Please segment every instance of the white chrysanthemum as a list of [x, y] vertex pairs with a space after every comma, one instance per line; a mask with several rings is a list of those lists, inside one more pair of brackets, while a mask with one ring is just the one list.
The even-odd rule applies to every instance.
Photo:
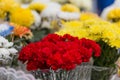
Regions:
[[88, 1], [84, 0], [69, 0], [71, 3], [79, 7], [85, 8], [87, 10], [91, 10], [92, 8], [92, 0], [86, 0]]
[[41, 18], [40, 13], [39, 15], [36, 11], [32, 11], [33, 17], [34, 15], [34, 21], [35, 19], [34, 24], [31, 28], [34, 29], [37, 27], [39, 27], [41, 23]]
[[15, 54], [18, 52], [15, 48], [11, 48], [7, 49], [10, 53]]
[[56, 17], [56, 16], [60, 10], [61, 9], [61, 5], [57, 3], [53, 2], [55, 3], [52, 2], [49, 4], [48, 5], [41, 13], [41, 17], [46, 18], [55, 19]]
[[3, 43], [3, 47], [6, 48], [13, 46], [13, 42], [5, 42], [7, 43]]
[[55, 2], [49, 2], [47, 6], [48, 7], [59, 8], [61, 8], [61, 5], [59, 3]]
[[6, 58], [4, 59], [9, 58], [11, 57], [9, 57], [10, 53], [7, 49], [3, 48], [0, 48], [0, 60], [2, 58]]
[[9, 55], [16, 55], [16, 54], [18, 51], [14, 48], [8, 48], [10, 49], [4, 48], [0, 48], [0, 59], [4, 60], [5, 59], [11, 59], [13, 58]]
[[50, 21], [43, 21], [41, 27], [41, 28], [45, 28], [50, 29], [51, 28]]
[[29, 4], [21, 4], [21, 8], [28, 8], [29, 6]]
[[74, 12], [59, 12], [57, 15], [58, 18], [66, 20], [78, 20], [80, 17], [80, 13]]
[[10, 42], [6, 39], [4, 37], [0, 36], [0, 47], [6, 48], [11, 47], [13, 46], [13, 42]]
[[13, 42], [9, 42], [8, 40], [1, 36], [0, 37], [0, 49], [1, 47], [4, 48], [8, 48], [13, 46]]
[[120, 0], [116, 0], [113, 4], [104, 9], [101, 15], [102, 18], [106, 20], [107, 18], [107, 14], [112, 10], [115, 8], [120, 8]]
[[50, 22], [46, 21], [43, 21], [41, 27], [41, 28], [45, 28], [50, 29], [51, 27]]
[[11, 47], [13, 46], [13, 43], [8, 41], [8, 40], [4, 38], [1, 36], [0, 37], [0, 59], [10, 59], [11, 58], [10, 55], [16, 55], [14, 54], [18, 52], [15, 48]]
[[0, 47], [4, 46], [2, 45], [9, 42], [8, 41], [8, 40], [1, 36], [0, 37]]

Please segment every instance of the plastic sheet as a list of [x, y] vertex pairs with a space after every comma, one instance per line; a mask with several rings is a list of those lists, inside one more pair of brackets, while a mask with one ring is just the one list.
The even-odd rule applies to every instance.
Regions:
[[92, 69], [92, 75], [91, 80], [110, 80], [111, 76], [116, 72], [116, 69], [115, 68], [103, 67], [93, 66]]
[[63, 70], [58, 70], [56, 71], [52, 70], [48, 70], [40, 71], [42, 70], [34, 71], [31, 73], [38, 79], [39, 77], [39, 80], [91, 80], [91, 75], [92, 65], [94, 65], [90, 62], [85, 62], [87, 63], [83, 63], [79, 66], [78, 66], [74, 69], [69, 71]]
[[16, 71], [15, 69], [11, 68], [5, 69], [7, 68], [0, 67], [0, 80], [35, 80], [35, 78], [30, 74], [26, 74], [22, 71]]

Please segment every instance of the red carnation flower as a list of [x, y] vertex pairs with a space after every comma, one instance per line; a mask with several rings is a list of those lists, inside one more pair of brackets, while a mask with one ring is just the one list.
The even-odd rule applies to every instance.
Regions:
[[78, 39], [77, 37], [73, 37], [68, 34], [62, 36], [55, 34], [50, 34], [41, 40], [42, 41], [32, 43], [27, 45], [28, 46], [23, 47], [21, 51], [20, 52], [19, 56], [19, 60], [23, 62], [27, 62], [27, 69], [30, 70], [44, 69], [48, 69], [52, 68], [54, 70], [62, 69], [69, 70], [73, 69], [78, 65], [79, 65], [83, 62], [88, 62], [92, 56], [93, 54], [93, 52], [96, 57], [100, 56], [100, 46], [95, 42], [91, 40], [83, 38], [84, 39]]

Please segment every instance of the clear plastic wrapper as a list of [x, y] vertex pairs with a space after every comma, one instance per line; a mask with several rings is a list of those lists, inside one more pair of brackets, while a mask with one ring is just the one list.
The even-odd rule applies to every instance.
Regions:
[[27, 74], [20, 70], [18, 71], [14, 70], [16, 69], [11, 68], [5, 69], [7, 68], [1, 67], [0, 68], [0, 80], [35, 80], [35, 79], [31, 74]]
[[32, 71], [32, 73], [37, 79], [42, 80], [91, 80], [91, 72], [93, 63], [91, 62], [85, 62], [87, 63], [82, 63], [81, 65], [76, 67], [75, 69], [67, 71], [63, 70], [59, 70], [55, 71], [50, 69], [51, 70], [46, 70], [42, 71], [40, 70], [36, 71]]
[[111, 76], [116, 72], [116, 69], [115, 68], [103, 67], [93, 66], [92, 69], [92, 73], [91, 80], [110, 80]]

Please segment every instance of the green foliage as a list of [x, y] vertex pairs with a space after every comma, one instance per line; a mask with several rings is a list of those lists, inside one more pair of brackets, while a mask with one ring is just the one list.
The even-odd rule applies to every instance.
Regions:
[[120, 55], [120, 53], [117, 52], [119, 51], [115, 48], [114, 47], [112, 48], [104, 42], [102, 41], [97, 42], [99, 43], [101, 47], [101, 52], [102, 50], [101, 55], [101, 56], [97, 58], [94, 58], [94, 65], [104, 67], [111, 67], [115, 66], [115, 63]]
[[50, 33], [53, 33], [53, 31], [49, 29], [42, 29], [38, 30], [32, 30], [33, 34], [33, 38], [29, 41], [33, 42], [41, 40], [43, 37]]

